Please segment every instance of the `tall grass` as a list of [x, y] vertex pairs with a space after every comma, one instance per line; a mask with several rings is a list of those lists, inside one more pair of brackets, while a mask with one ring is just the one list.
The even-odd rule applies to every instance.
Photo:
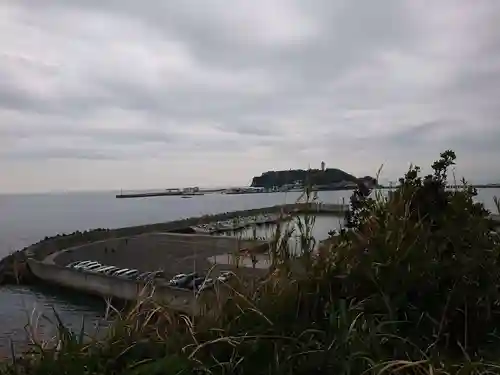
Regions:
[[[278, 226], [271, 251], [274, 261], [268, 277], [252, 283], [239, 279], [230, 288], [229, 298], [220, 300], [215, 313], [193, 318], [175, 314], [146, 296], [126, 315], [116, 315], [115, 322], [100, 340], [84, 339], [83, 332], [71, 332], [58, 320], [57, 346], [36, 345], [30, 353], [5, 364], [0, 372], [6, 374], [344, 374], [485, 374], [500, 373], [500, 293], [500, 244], [484, 207], [473, 200], [475, 191], [464, 182], [461, 188], [446, 190], [448, 168], [454, 164], [455, 154], [447, 150], [433, 166], [434, 174], [421, 177], [419, 167], [412, 167], [401, 180], [397, 189], [388, 199], [361, 186], [353, 194], [347, 225], [329, 245], [317, 247], [311, 233], [315, 215], [298, 218], [292, 229]], [[287, 244], [296, 231], [300, 238], [301, 253], [296, 254]], [[297, 264], [303, 265], [302, 272], [294, 272]]]

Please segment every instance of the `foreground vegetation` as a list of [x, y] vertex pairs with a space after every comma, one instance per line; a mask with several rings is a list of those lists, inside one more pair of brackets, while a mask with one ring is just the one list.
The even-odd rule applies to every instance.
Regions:
[[447, 174], [455, 159], [454, 153], [447, 150], [433, 166], [433, 174], [422, 178], [419, 167], [411, 168], [401, 180], [401, 186], [388, 198], [373, 193], [361, 185], [352, 198], [346, 228], [335, 235], [316, 254], [310, 229], [315, 219], [307, 216], [297, 226], [301, 233], [302, 256], [294, 257], [283, 238], [292, 235], [289, 231], [277, 232], [273, 248], [274, 266], [270, 276], [251, 285], [236, 284], [230, 299], [219, 305], [217, 313], [200, 317], [177, 316], [169, 312], [168, 308], [151, 304], [147, 299], [139, 302], [127, 315], [115, 317], [115, 322], [99, 341], [88, 337], [81, 332], [71, 332], [59, 321], [55, 346], [40, 342], [34, 336], [32, 352], [3, 365], [3, 374], [293, 374], [467, 374], [500, 373], [500, 241], [483, 206], [474, 202], [475, 190], [464, 183], [460, 189], [446, 190]]

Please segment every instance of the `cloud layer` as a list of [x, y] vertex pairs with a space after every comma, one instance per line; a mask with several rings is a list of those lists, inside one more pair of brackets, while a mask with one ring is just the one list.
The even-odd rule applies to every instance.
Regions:
[[358, 175], [372, 174], [384, 163], [386, 179], [394, 179], [403, 173], [410, 162], [427, 166], [443, 149], [452, 148], [459, 154], [458, 173], [476, 181], [500, 181], [500, 127], [497, 123], [500, 113], [500, 3], [493, 0], [478, 1], [403, 2], [398, 0], [372, 2], [347, 0], [299, 1], [196, 1], [62, 0], [6, 0], [0, 6], [0, 191], [33, 191], [83, 189], [151, 188], [190, 185], [216, 185], [247, 184], [252, 176], [267, 170], [314, 166], [322, 162]]

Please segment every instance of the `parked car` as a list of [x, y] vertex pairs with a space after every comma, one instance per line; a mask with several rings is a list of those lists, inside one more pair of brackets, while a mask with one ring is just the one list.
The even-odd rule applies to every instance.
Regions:
[[110, 268], [99, 272], [105, 275], [111, 275], [112, 273], [117, 271], [118, 269], [119, 271], [119, 267], [114, 266], [110, 266]]
[[191, 282], [199, 276], [197, 273], [191, 273], [179, 278], [173, 278], [169, 284], [172, 286], [174, 286], [182, 288], [188, 288], [191, 283]]
[[93, 272], [98, 273], [103, 273], [108, 270], [114, 268], [114, 266], [113, 266], [106, 265], [102, 266], [94, 270], [93, 271]]
[[[198, 291], [202, 291], [207, 289], [213, 286], [214, 284], [213, 279], [211, 278], [202, 278], [201, 282], [195, 282], [194, 288]], [[197, 278], [196, 280], [198, 280]]]
[[136, 277], [139, 273], [139, 271], [133, 269], [121, 274], [120, 275], [119, 277], [128, 279], [132, 279]]
[[83, 261], [76, 261], [71, 263], [67, 265], [66, 264], [66, 268], [72, 268], [82, 262]]
[[89, 260], [85, 261], [80, 261], [82, 260], [74, 262], [73, 262], [66, 266], [67, 267], [72, 268], [76, 268], [82, 266], [84, 266], [92, 262], [92, 261]]
[[137, 275], [135, 279], [139, 281], [148, 281], [152, 278], [151, 277], [152, 272], [148, 271], [149, 272], [144, 272]]
[[218, 281], [222, 283], [224, 283], [228, 281], [230, 279], [236, 275], [231, 271], [222, 271], [218, 277], [217, 278]]
[[174, 283], [181, 279], [183, 279], [187, 275], [183, 273], [175, 275], [169, 282], [172, 283]]
[[102, 267], [102, 265], [98, 263], [97, 264], [93, 264], [86, 266], [85, 266], [80, 269], [87, 272], [91, 272], [96, 270], [97, 269]]
[[211, 288], [214, 286], [214, 282], [212, 281], [208, 282], [206, 282], [200, 286], [201, 287], [197, 290], [200, 292]]
[[230, 271], [221, 271], [220, 274], [220, 276], [225, 277], [231, 277], [235, 276], [234, 272]]
[[79, 270], [83, 270], [88, 268], [89, 267], [96, 265], [100, 265], [100, 263], [99, 262], [91, 261], [87, 263], [85, 262], [79, 264], [72, 268]]
[[101, 264], [101, 265], [93, 270], [93, 272], [98, 272], [102, 269], [104, 269], [110, 266], [104, 265]]
[[112, 276], [119, 276], [124, 273], [130, 270], [131, 269], [125, 268], [124, 269], [120, 269], [116, 271], [111, 273]]
[[197, 290], [204, 282], [205, 281], [205, 277], [198, 277], [194, 279], [189, 283], [188, 282], [187, 286], [189, 289], [193, 289]]

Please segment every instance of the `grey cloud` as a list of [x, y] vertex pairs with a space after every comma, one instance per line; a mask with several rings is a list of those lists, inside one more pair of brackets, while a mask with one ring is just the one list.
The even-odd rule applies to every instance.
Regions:
[[29, 160], [37, 160], [42, 159], [46, 160], [55, 159], [70, 159], [96, 160], [94, 161], [103, 160], [120, 160], [121, 158], [109, 152], [99, 152], [93, 149], [87, 150], [77, 150], [70, 148], [63, 149], [55, 149], [34, 151], [12, 152], [0, 152], [1, 159], [18, 161]]
[[[455, 148], [468, 160], [488, 161], [500, 157], [497, 100], [500, 90], [500, 37], [498, 31], [500, 6], [489, 2], [473, 6], [464, 1], [445, 1], [427, 6], [393, 0], [381, 2], [351, 1], [235, 1], [230, 3], [220, 0], [202, 2], [153, 0], [144, 3], [128, 0], [44, 1], [7, 1], [0, 5], [0, 41], [4, 50], [0, 57], [0, 136], [4, 138], [0, 159], [26, 159], [41, 164], [44, 159], [84, 159], [90, 163], [106, 160], [190, 159], [196, 166], [192, 173], [201, 175], [206, 158], [224, 163], [252, 163], [254, 169], [271, 170], [276, 165], [306, 163], [325, 160], [362, 175], [373, 172], [367, 161], [375, 163], [389, 161], [404, 171], [407, 161], [427, 160], [428, 155], [446, 148]], [[244, 169], [227, 178], [248, 181]], [[491, 162], [480, 173], [497, 173], [497, 167]]]

